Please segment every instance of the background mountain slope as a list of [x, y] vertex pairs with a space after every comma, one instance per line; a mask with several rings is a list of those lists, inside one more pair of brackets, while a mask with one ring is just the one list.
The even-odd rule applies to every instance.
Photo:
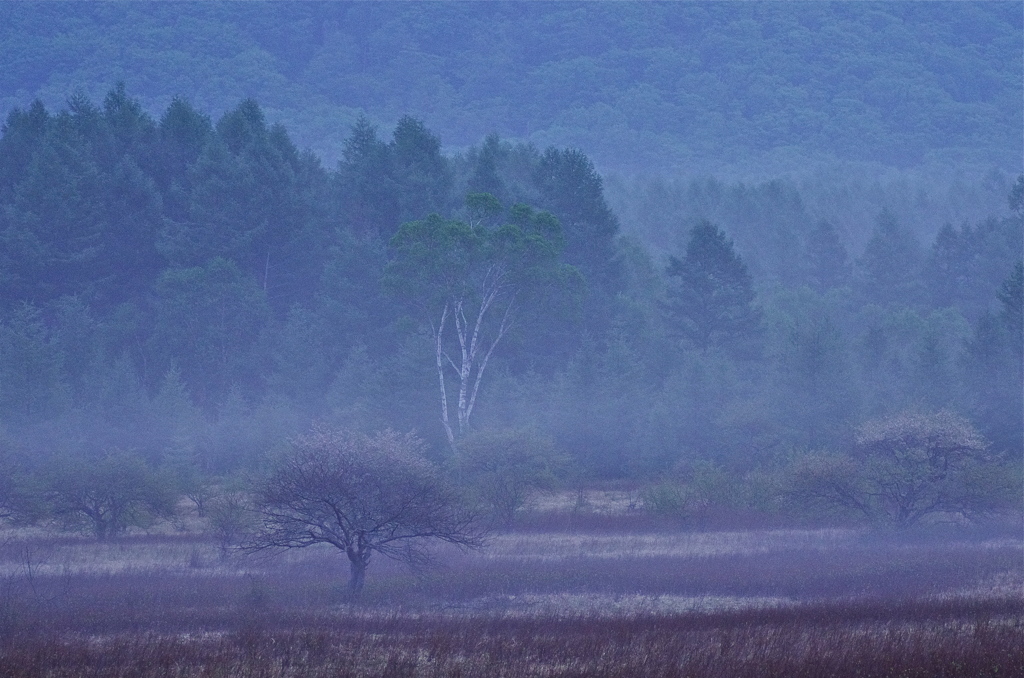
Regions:
[[96, 100], [121, 79], [151, 113], [160, 111], [178, 94], [216, 116], [250, 96], [260, 101], [271, 120], [285, 123], [301, 147], [310, 147], [331, 164], [338, 158], [352, 122], [361, 112], [388, 127], [406, 112], [418, 116], [452, 148], [465, 147], [493, 131], [507, 138], [584, 148], [602, 171], [773, 172], [820, 159], [869, 162], [902, 168], [957, 163], [1019, 172], [1022, 116], [1022, 17], [1017, 3], [490, 3], [6, 3], [0, 14], [0, 116], [38, 96], [55, 109], [77, 88]]

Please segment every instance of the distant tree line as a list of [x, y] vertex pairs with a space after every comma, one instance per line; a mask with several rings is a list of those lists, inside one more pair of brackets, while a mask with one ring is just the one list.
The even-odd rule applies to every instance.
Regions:
[[[479, 495], [509, 517], [524, 491], [499, 471], [504, 454], [538, 487], [554, 482], [557, 467], [586, 480], [694, 478], [712, 468], [736, 478], [784, 464], [806, 452], [843, 453], [854, 448], [863, 422], [904, 413], [955, 413], [977, 428], [993, 460], [1018, 465], [1022, 441], [1022, 178], [1004, 211], [981, 223], [942, 227], [933, 243], [922, 243], [889, 212], [880, 210], [863, 252], [853, 252], [828, 221], [763, 213], [742, 241], [765, 243], [752, 267], [721, 225], [691, 210], [680, 232], [682, 246], [661, 262], [640, 242], [622, 236], [594, 166], [582, 151], [511, 143], [493, 135], [460, 155], [443, 155], [439, 138], [415, 118], [403, 117], [388, 136], [363, 119], [353, 127], [336, 168], [296, 148], [283, 126], [268, 125], [259, 104], [247, 99], [215, 121], [179, 98], [156, 121], [119, 85], [99, 105], [79, 96], [55, 114], [39, 103], [11, 113], [0, 136], [0, 445], [20, 477], [39, 477], [40, 468], [127, 451], [150, 471], [170, 474], [202, 504], [201, 479], [258, 467], [313, 423], [369, 433], [387, 429], [419, 432], [431, 458], [476, 481]], [[160, 515], [167, 505], [157, 492], [141, 498], [95, 532], [117, 531], [128, 515]], [[501, 436], [527, 428], [530, 448]]]
[[333, 155], [360, 112], [390, 124], [408, 111], [421, 111], [428, 125], [453, 145], [465, 148], [493, 130], [508, 137], [586, 148], [601, 168], [626, 172], [696, 168], [798, 166], [807, 159], [838, 158], [905, 168], [970, 163], [980, 166], [1019, 167], [1021, 16], [1012, 3], [873, 3], [868, 5], [743, 3], [486, 3], [379, 6], [372, 3], [268, 3], [218, 6], [200, 2], [175, 4], [5, 3], [0, 9], [0, 112], [40, 95], [50, 105], [68, 95], [69, 83], [84, 86], [94, 98], [121, 77], [152, 112], [167, 107], [171, 91], [183, 94], [204, 110], [227, 111], [245, 96], [254, 96], [306, 146]]

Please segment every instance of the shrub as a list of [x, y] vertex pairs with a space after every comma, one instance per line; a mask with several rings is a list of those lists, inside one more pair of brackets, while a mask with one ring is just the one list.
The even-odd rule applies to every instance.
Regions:
[[470, 487], [488, 507], [499, 521], [508, 527], [513, 521], [515, 516], [529, 501], [536, 491], [556, 487], [566, 461], [557, 451], [552, 439], [531, 429], [507, 429], [472, 432], [456, 443], [456, 469], [462, 481]]

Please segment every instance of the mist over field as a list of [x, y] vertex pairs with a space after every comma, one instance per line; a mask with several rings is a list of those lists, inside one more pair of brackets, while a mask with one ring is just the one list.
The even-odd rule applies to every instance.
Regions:
[[7, 675], [305, 675], [942, 676], [1024, 675], [1024, 98], [1024, 18], [1014, 2], [428, 3], [23, 3], [0, 4], [0, 587], [0, 663]]

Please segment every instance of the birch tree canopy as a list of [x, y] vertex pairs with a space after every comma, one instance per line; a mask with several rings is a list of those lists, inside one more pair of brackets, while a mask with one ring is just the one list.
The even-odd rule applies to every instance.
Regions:
[[499, 343], [530, 305], [579, 277], [574, 268], [559, 262], [565, 244], [561, 227], [554, 215], [517, 204], [508, 211], [507, 223], [498, 226], [502, 210], [497, 200], [488, 194], [471, 194], [467, 199], [468, 221], [445, 219], [433, 213], [425, 219], [404, 224], [391, 241], [391, 257], [383, 280], [393, 295], [410, 303], [421, 320], [430, 331], [440, 391], [441, 420], [450, 443], [467, 431], [485, 371]]

